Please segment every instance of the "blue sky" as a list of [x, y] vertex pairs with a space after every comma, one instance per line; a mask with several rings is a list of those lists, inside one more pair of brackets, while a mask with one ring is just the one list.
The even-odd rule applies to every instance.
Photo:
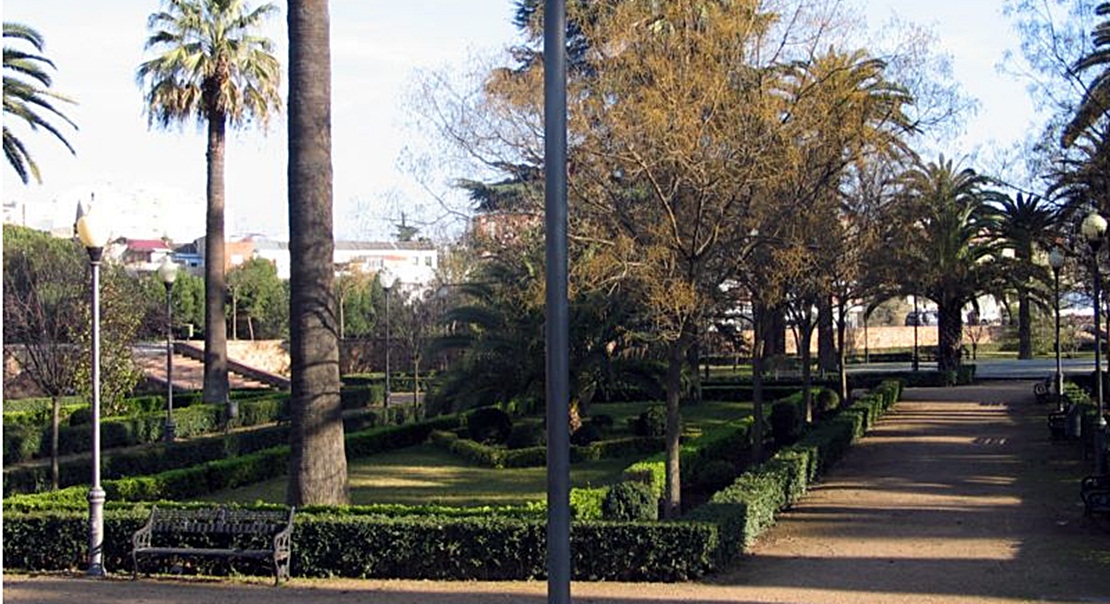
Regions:
[[[431, 209], [435, 204], [397, 164], [400, 151], [415, 140], [402, 107], [414, 68], [463, 70], [470, 55], [487, 55], [516, 41], [516, 32], [511, 23], [512, 0], [406, 0], [402, 2], [335, 0], [331, 2], [333, 62], [333, 142], [336, 233], [339, 238], [383, 238], [389, 233], [386, 216], [400, 206]], [[142, 112], [142, 95], [134, 79], [135, 68], [142, 60], [146, 17], [160, 5], [156, 0], [4, 0], [3, 19], [31, 24], [47, 38], [47, 53], [58, 66], [54, 87], [80, 102], [65, 111], [81, 128], [68, 137], [79, 153], [74, 157], [46, 137], [34, 137], [31, 149], [43, 171], [44, 184], [21, 185], [6, 168], [3, 174], [3, 197], [41, 204], [56, 200], [69, 218], [82, 188], [97, 181], [171, 189], [199, 202], [205, 194], [204, 134], [191, 124], [174, 131], [149, 130]], [[1002, 147], [1026, 134], [1033, 114], [1022, 84], [996, 73], [995, 66], [1014, 37], [994, 0], [860, 0], [873, 27], [894, 15], [936, 27], [942, 50], [953, 54], [955, 74], [982, 106], [978, 116], [969, 122], [967, 135], [948, 154], [958, 156], [992, 140]], [[253, 231], [284, 239], [287, 234], [285, 120], [279, 116], [264, 134], [255, 128], [231, 134], [227, 158], [228, 233]], [[268, 33], [278, 45], [278, 58], [286, 60], [284, 1], [278, 3], [282, 13], [271, 22]]]

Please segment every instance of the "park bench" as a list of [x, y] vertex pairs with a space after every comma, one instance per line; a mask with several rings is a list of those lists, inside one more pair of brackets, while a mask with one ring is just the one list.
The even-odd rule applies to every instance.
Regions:
[[272, 568], [276, 585], [284, 578], [289, 578], [294, 507], [288, 510], [250, 510], [229, 508], [225, 506], [196, 509], [172, 509], [153, 506], [146, 524], [132, 535], [133, 578], [137, 578], [140, 559], [155, 557], [214, 557], [226, 559], [229, 567], [232, 559], [239, 558], [267, 562]]
[[1083, 429], [1082, 420], [1082, 406], [1075, 404], [1066, 404], [1062, 410], [1049, 413], [1047, 417], [1047, 423], [1053, 440], [1075, 440], [1081, 438]]
[[1039, 404], [1044, 404], [1050, 402], [1050, 395], [1052, 392], [1052, 385], [1053, 377], [1050, 376], [1035, 383], [1033, 388], [1036, 402]]
[[1088, 516], [1094, 513], [1110, 513], [1110, 475], [1100, 475], [1086, 476], [1081, 483], [1081, 495], [1085, 508], [1085, 512]]

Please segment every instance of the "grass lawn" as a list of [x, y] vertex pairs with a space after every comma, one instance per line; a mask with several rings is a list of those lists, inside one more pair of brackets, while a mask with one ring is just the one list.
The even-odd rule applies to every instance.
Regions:
[[[469, 465], [449, 453], [431, 445], [426, 444], [356, 460], [348, 466], [352, 504], [386, 503], [467, 506], [521, 504], [530, 501], [543, 501], [546, 497], [546, 467], [498, 470]], [[617, 482], [623, 469], [644, 456], [633, 456], [571, 465], [571, 486], [600, 486]], [[201, 499], [208, 501], [250, 503], [258, 501], [281, 503], [285, 501], [286, 478], [282, 477], [265, 482], [212, 494]]]

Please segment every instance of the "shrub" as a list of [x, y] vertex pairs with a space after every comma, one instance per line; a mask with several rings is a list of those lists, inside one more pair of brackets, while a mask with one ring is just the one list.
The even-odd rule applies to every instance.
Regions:
[[572, 488], [570, 492], [570, 504], [572, 516], [575, 520], [599, 520], [603, 519], [602, 505], [610, 489], [608, 486], [598, 488]]
[[631, 421], [634, 434], [638, 436], [664, 436], [666, 432], [667, 414], [666, 407], [662, 405], [652, 405], [635, 419]]
[[597, 428], [603, 435], [607, 434], [613, 430], [615, 424], [614, 419], [611, 415], [603, 414], [590, 416], [588, 424]]
[[602, 433], [597, 427], [592, 424], [588, 423], [582, 426], [571, 435], [570, 440], [572, 444], [582, 446], [588, 445], [602, 439]]
[[837, 392], [828, 388], [821, 388], [816, 394], [814, 398], [814, 412], [817, 417], [824, 417], [836, 411], [840, 404], [840, 398]]
[[728, 461], [717, 459], [708, 462], [701, 467], [695, 475], [695, 485], [700, 488], [711, 492], [719, 490], [731, 483], [736, 477], [737, 473], [734, 465]]
[[650, 486], [640, 482], [632, 481], [625, 481], [611, 487], [602, 502], [602, 516], [607, 520], [658, 520], [658, 501]]
[[780, 401], [773, 404], [770, 419], [772, 431], [772, 436], [777, 446], [782, 447], [787, 446], [797, 441], [801, 434], [802, 427], [801, 416], [798, 408], [794, 403], [787, 401]]
[[529, 422], [514, 425], [506, 443], [507, 448], [514, 450], [535, 447], [541, 447], [546, 445], [546, 431], [542, 424]]
[[512, 420], [506, 412], [496, 407], [483, 407], [474, 411], [467, 419], [467, 425], [470, 437], [474, 441], [490, 444], [500, 444], [505, 443], [512, 431]]

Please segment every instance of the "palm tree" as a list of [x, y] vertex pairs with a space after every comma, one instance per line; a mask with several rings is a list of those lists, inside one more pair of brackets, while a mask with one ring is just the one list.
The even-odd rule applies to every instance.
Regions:
[[1039, 196], [1018, 193], [1016, 197], [1000, 196], [996, 199], [998, 209], [996, 233], [1014, 250], [1015, 258], [1024, 269], [1022, 276], [1014, 275], [1017, 283], [1019, 351], [1018, 358], [1028, 359], [1033, 357], [1032, 342], [1031, 294], [1035, 289], [1033, 257], [1036, 250], [1047, 248], [1057, 224], [1058, 213]]
[[207, 206], [205, 256], [205, 348], [203, 401], [229, 405], [229, 419], [238, 413], [228, 397], [225, 294], [224, 169], [227, 126], [240, 127], [255, 120], [265, 126], [272, 113], [280, 110], [280, 66], [273, 54], [273, 41], [256, 33], [265, 19], [277, 11], [276, 5], [268, 4], [252, 9], [242, 0], [164, 0], [163, 9], [149, 16], [148, 25], [150, 32], [145, 48], [158, 54], [138, 67], [137, 79], [145, 89], [145, 100], [149, 123], [165, 128], [194, 119], [207, 125]]
[[292, 435], [287, 502], [291, 505], [320, 504], [345, 504], [349, 499], [343, 429], [341, 413], [337, 308], [334, 288], [331, 135], [330, 127], [331, 81], [328, 0], [290, 0], [288, 9], [290, 85], [288, 139], [289, 161], [288, 169], [291, 272], [290, 285], [290, 351], [292, 386], [291, 402]]
[[[1077, 62], [1074, 68], [1076, 72], [1083, 72], [1094, 69], [1100, 70], [1087, 87], [1083, 98], [1070, 122], [1065, 127], [1062, 138], [1063, 145], [1068, 148], [1078, 139], [1083, 131], [1103, 120], [1110, 110], [1110, 18], [1097, 24], [1092, 33], [1094, 50]], [[1098, 16], [1110, 16], [1110, 2], [1102, 2], [1094, 9]]]
[[960, 363], [959, 348], [962, 335], [962, 309], [982, 293], [999, 289], [999, 282], [1013, 272], [1014, 262], [1002, 256], [1003, 241], [990, 237], [991, 227], [997, 222], [996, 211], [987, 201], [991, 196], [985, 188], [989, 181], [969, 168], [960, 169], [942, 155], [937, 162], [921, 163], [904, 173], [900, 220], [892, 220], [884, 237], [884, 248], [892, 251], [887, 257], [878, 259], [878, 263], [886, 272], [893, 289], [886, 293], [925, 296], [938, 305], [938, 368], [942, 371], [956, 370]]
[[[41, 113], [50, 113], [76, 129], [76, 125], [54, 105], [54, 101], [73, 103], [71, 99], [49, 90], [53, 80], [46, 68], [54, 68], [53, 62], [43, 55], [45, 40], [37, 31], [23, 24], [4, 22], [2, 29], [5, 42], [3, 52], [3, 148], [8, 161], [23, 183], [27, 185], [32, 175], [38, 183], [42, 181], [40, 171], [22, 140], [8, 128], [12, 118], [24, 121], [32, 130], [43, 129], [50, 133], [75, 154], [73, 148], [57, 126], [44, 117]], [[28, 44], [34, 49], [32, 53], [8, 46], [9, 39]]]

